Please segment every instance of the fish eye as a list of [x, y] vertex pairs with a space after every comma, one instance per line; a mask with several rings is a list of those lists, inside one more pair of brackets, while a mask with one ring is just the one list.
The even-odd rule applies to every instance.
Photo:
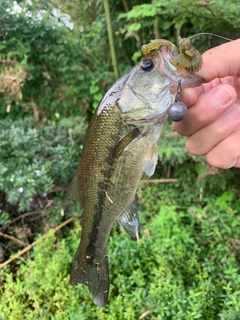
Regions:
[[141, 61], [140, 66], [141, 70], [144, 71], [148, 72], [152, 70], [154, 66], [154, 64], [152, 60], [150, 59], [145, 59]]

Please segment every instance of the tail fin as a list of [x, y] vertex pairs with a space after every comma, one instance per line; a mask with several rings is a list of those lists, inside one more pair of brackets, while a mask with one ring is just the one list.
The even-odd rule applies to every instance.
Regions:
[[102, 261], [98, 261], [88, 256], [79, 258], [78, 251], [77, 252], [74, 259], [70, 280], [70, 284], [75, 284], [80, 283], [87, 286], [90, 292], [93, 302], [98, 306], [103, 308], [106, 304], [108, 299], [109, 285], [108, 258], [106, 254]]

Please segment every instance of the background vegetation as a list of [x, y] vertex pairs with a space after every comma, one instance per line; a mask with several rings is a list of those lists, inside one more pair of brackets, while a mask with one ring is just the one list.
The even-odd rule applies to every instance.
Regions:
[[[115, 80], [110, 53], [103, 2], [99, 0], [49, 1], [45, 0], [27, 1], [0, 0], [0, 264], [10, 258], [19, 250], [38, 240], [38, 245], [0, 270], [0, 320], [41, 319], [193, 319], [240, 319], [240, 200], [240, 171], [235, 169], [222, 171], [206, 166], [204, 158], [188, 156], [184, 148], [184, 139], [174, 134], [168, 122], [159, 143], [159, 163], [152, 183], [145, 179], [139, 187], [138, 198], [141, 226], [141, 240], [139, 244], [130, 239], [116, 226], [112, 233], [108, 248], [110, 263], [111, 288], [109, 304], [103, 309], [94, 306], [84, 285], [72, 287], [68, 283], [72, 260], [79, 241], [81, 208], [77, 204], [66, 200], [63, 195], [78, 166], [85, 130], [93, 112], [104, 94]], [[239, 36], [240, 20], [240, 4], [236, 1], [197, 1], [183, 0], [161, 1], [109, 0], [118, 71], [121, 76], [139, 59], [141, 45], [155, 38], [165, 38], [176, 43], [178, 34], [187, 37], [202, 32], [211, 32], [234, 39]], [[199, 36], [192, 39], [194, 45], [202, 51], [223, 42], [213, 36]], [[73, 224], [69, 224], [55, 234], [50, 230], [73, 216], [77, 218]], [[156, 183], [162, 178], [175, 178], [174, 182], [166, 184]]]

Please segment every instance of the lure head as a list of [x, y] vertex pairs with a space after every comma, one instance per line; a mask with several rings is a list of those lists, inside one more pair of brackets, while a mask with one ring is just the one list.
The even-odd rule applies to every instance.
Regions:
[[173, 121], [176, 122], [182, 121], [186, 116], [187, 114], [187, 108], [184, 103], [180, 102], [174, 102], [167, 110], [169, 118]]

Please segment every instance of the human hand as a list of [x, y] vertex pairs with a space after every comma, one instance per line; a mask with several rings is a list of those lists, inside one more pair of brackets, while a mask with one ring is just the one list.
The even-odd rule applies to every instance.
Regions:
[[182, 101], [189, 107], [187, 116], [183, 121], [173, 124], [174, 129], [181, 135], [188, 137], [186, 143], [186, 148], [191, 154], [198, 155], [205, 155], [208, 163], [212, 166], [220, 168], [240, 167], [240, 39], [208, 50], [203, 55], [203, 65], [198, 74], [202, 76], [206, 83], [197, 88], [184, 89], [181, 93]]

